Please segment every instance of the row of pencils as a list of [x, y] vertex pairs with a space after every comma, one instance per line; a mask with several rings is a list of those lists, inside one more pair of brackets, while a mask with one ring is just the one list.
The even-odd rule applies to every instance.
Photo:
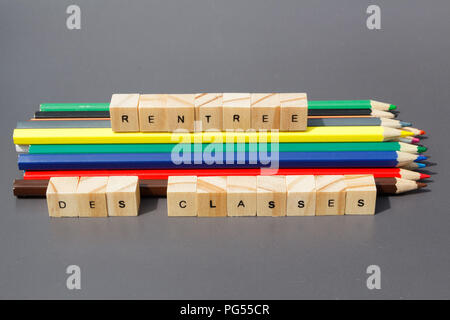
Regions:
[[412, 127], [411, 123], [396, 119], [398, 114], [394, 105], [370, 100], [308, 101], [308, 129], [303, 132], [260, 133], [256, 132], [136, 133], [116, 133], [112, 131], [109, 115], [109, 103], [43, 103], [32, 119], [18, 122], [13, 137], [18, 154], [18, 168], [24, 172], [23, 178], [14, 180], [13, 190], [15, 195], [21, 197], [44, 196], [48, 181], [53, 176], [118, 176], [131, 175], [140, 177], [141, 195], [146, 196], [164, 196], [168, 176], [183, 175], [209, 176], [254, 175], [264, 174], [265, 169], [272, 168], [271, 174], [287, 175], [318, 174], [374, 174], [379, 193], [401, 193], [418, 189], [427, 186], [422, 180], [430, 177], [416, 170], [426, 166], [424, 153], [427, 149], [419, 143], [425, 131]]

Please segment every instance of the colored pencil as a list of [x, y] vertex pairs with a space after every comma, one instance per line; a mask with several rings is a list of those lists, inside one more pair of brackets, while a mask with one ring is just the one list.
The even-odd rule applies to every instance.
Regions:
[[408, 136], [406, 137], [401, 137], [393, 138], [392, 141], [397, 141], [412, 144], [416, 144], [420, 143], [420, 139], [416, 137], [412, 136]]
[[[17, 197], [45, 197], [48, 184], [48, 180], [28, 180], [16, 179], [13, 183], [13, 194]], [[140, 196], [147, 197], [165, 197], [167, 190], [167, 180], [139, 180], [140, 190]]]
[[394, 151], [376, 151], [324, 152], [282, 152], [269, 154], [254, 152], [225, 152], [217, 151], [213, 154], [205, 153], [184, 152], [182, 156], [177, 154], [176, 158], [173, 153], [131, 153], [57, 154], [20, 154], [18, 161], [19, 170], [62, 170], [79, 169], [83, 170], [90, 169], [158, 169], [191, 168], [260, 168], [276, 166], [276, 168], [312, 168], [335, 167], [401, 167], [415, 161], [427, 160], [424, 156]]
[[[62, 153], [66, 154], [79, 153], [158, 153], [171, 152], [178, 144], [86, 144], [74, 145], [64, 144], [62, 145], [16, 145], [19, 147], [18, 152], [22, 153], [39, 154], [55, 154]], [[425, 152], [427, 148], [423, 146], [408, 144], [400, 142], [366, 142], [344, 143], [278, 143], [278, 152], [289, 152], [332, 151], [398, 151], [416, 154]], [[189, 144], [182, 148], [191, 148], [191, 151], [198, 151], [200, 147], [202, 152], [207, 148], [222, 148], [229, 151], [240, 150], [247, 152], [252, 151], [259, 151], [260, 144], [243, 144], [239, 143], [230, 145], [224, 144], [201, 144], [201, 146], [194, 144]], [[269, 152], [272, 150], [272, 144], [263, 144]]]
[[[65, 121], [84, 120], [82, 121], [89, 120], [111, 120], [110, 117], [104, 118], [91, 118], [87, 117], [89, 118], [32, 118], [27, 121]], [[329, 115], [327, 116], [313, 116], [309, 115], [307, 119], [312, 119], [333, 118], [338, 118], [336, 119], [343, 118], [373, 118], [377, 116], [369, 115], [353, 115], [333, 116]], [[388, 117], [376, 117], [379, 118], [384, 119], [388, 119]], [[393, 118], [392, 116], [389, 118]]]
[[35, 112], [34, 118], [38, 119], [55, 118], [109, 118], [110, 116], [109, 111], [50, 111], [46, 112], [39, 111]]
[[309, 100], [308, 103], [308, 108], [317, 109], [359, 109], [364, 108], [381, 110], [386, 111], [395, 110], [396, 106], [391, 104], [377, 101], [373, 100]]
[[411, 163], [406, 164], [403, 166], [405, 169], [414, 170], [424, 168], [426, 167], [426, 164], [424, 163], [415, 162], [411, 162]]
[[[364, 118], [350, 118], [316, 118], [308, 119], [307, 124], [309, 127], [326, 126], [381, 126], [395, 128], [409, 127], [412, 123], [391, 119], [370, 117]], [[46, 120], [40, 121], [18, 121], [16, 128], [20, 129], [53, 128], [111, 128], [111, 120], [64, 120], [62, 121]]]
[[[378, 194], [398, 194], [419, 189], [428, 186], [425, 183], [402, 179], [396, 178], [375, 178], [375, 182]], [[45, 197], [48, 184], [48, 180], [29, 180], [15, 179], [13, 185], [13, 194], [18, 197]], [[140, 195], [144, 197], [165, 197], [167, 193], [167, 179], [162, 180], [139, 180]]]
[[[375, 109], [384, 111], [395, 110], [397, 106], [390, 104], [373, 100], [308, 100], [308, 108], [315, 109]], [[40, 103], [40, 111], [109, 111], [109, 103]]]
[[46, 129], [57, 128], [111, 128], [111, 120], [92, 120], [88, 119], [84, 120], [74, 120], [68, 119], [70, 120], [62, 120], [60, 121], [56, 120], [26, 121], [19, 121], [16, 126], [17, 129], [39, 129], [39, 128], [43, 129], [48, 128]]
[[40, 106], [39, 111], [47, 112], [72, 111], [109, 111], [110, 102], [104, 103], [92, 103], [88, 102], [86, 103], [41, 103]]
[[376, 178], [377, 192], [387, 194], [398, 194], [419, 189], [419, 188], [423, 188], [427, 186], [427, 184], [422, 182], [414, 181], [398, 178], [389, 177], [391, 178]]
[[72, 121], [81, 120], [85, 121], [90, 120], [106, 120], [110, 121], [111, 120], [110, 117], [99, 118], [91, 117], [93, 118], [89, 117], [82, 118], [76, 117], [78, 118], [32, 118], [27, 121], [37, 121], [35, 122], [42, 121]]
[[308, 116], [348, 116], [363, 115], [383, 118], [387, 118], [391, 119], [397, 116], [395, 113], [391, 112], [373, 109], [308, 109]]
[[275, 133], [271, 132], [264, 133], [260, 132], [213, 132], [191, 133], [115, 133], [110, 128], [52, 129], [14, 129], [13, 139], [15, 144], [95, 144], [118, 143], [206, 143], [214, 142], [219, 143], [225, 142], [229, 143], [238, 142], [259, 142], [266, 141], [270, 142], [274, 141], [279, 142], [376, 142], [388, 140], [398, 137], [411, 136], [413, 133], [396, 129], [377, 126], [351, 126], [347, 127], [309, 127], [306, 131], [300, 132], [279, 132]]
[[[84, 176], [126, 176], [130, 175], [137, 176], [141, 179], [166, 179], [170, 176], [253, 176], [262, 174], [264, 172], [260, 169], [186, 169], [181, 168], [165, 170], [163, 169], [143, 170], [106, 170], [102, 169], [98, 170], [62, 170], [56, 171], [52, 170], [48, 171], [25, 171], [23, 177], [27, 180], [35, 180], [50, 179], [51, 177]], [[400, 168], [319, 168], [305, 169], [293, 168], [285, 169], [281, 168], [275, 172], [269, 171], [276, 175], [333, 175], [356, 174], [372, 174], [376, 177], [395, 177], [412, 180], [417, 180], [429, 178], [429, 175]]]
[[409, 131], [413, 133], [414, 133], [415, 136], [420, 135], [426, 135], [426, 132], [424, 130], [416, 129], [418, 128], [413, 128], [408, 126], [404, 126], [404, 130]]
[[28, 145], [20, 145], [16, 144], [15, 146], [17, 154], [18, 153], [29, 153], [30, 146]]
[[[308, 115], [313, 116], [343, 116], [362, 115], [379, 117], [388, 118], [393, 118], [396, 116], [391, 112], [379, 110], [365, 109], [308, 109]], [[110, 116], [109, 111], [42, 111], [37, 111], [34, 116], [36, 119], [55, 118], [109, 118]]]
[[31, 180], [15, 179], [13, 182], [13, 192], [14, 196], [19, 197], [46, 197], [46, 191], [48, 184], [48, 180]]

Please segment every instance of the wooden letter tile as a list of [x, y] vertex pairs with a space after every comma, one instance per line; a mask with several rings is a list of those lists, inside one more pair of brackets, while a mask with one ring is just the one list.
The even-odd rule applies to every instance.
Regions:
[[197, 176], [171, 176], [168, 178], [167, 193], [168, 216], [197, 216], [196, 192], [197, 192]]
[[198, 177], [197, 182], [197, 193], [196, 195], [198, 215], [200, 217], [223, 217], [227, 216], [227, 196], [226, 189], [227, 177], [219, 177]]
[[286, 185], [285, 176], [257, 176], [257, 216], [286, 216]]
[[51, 177], [49, 181], [46, 193], [49, 216], [52, 217], [78, 217], [77, 198], [76, 192], [78, 184], [79, 178], [77, 177]]
[[139, 180], [137, 176], [110, 176], [107, 183], [106, 192], [107, 206], [108, 216], [137, 216], [138, 214], [140, 202], [140, 197]]
[[222, 131], [222, 120], [223, 116], [222, 99], [222, 94], [218, 93], [203, 93], [195, 95], [195, 117], [196, 121], [200, 122], [201, 127], [201, 131]]
[[320, 176], [316, 176], [316, 216], [331, 215], [343, 215], [345, 211], [345, 194], [346, 186], [345, 179], [343, 175], [324, 175]]
[[194, 132], [195, 110], [194, 106], [195, 100], [195, 94], [167, 94], [167, 115], [168, 131], [172, 132], [178, 129], [186, 130], [190, 132]]
[[280, 98], [279, 94], [275, 93], [251, 93], [251, 113], [252, 123], [251, 127], [256, 130], [263, 129], [269, 130], [272, 129], [280, 129]]
[[377, 193], [375, 181], [373, 175], [345, 175], [345, 182], [347, 186], [346, 191], [346, 198], [345, 215], [374, 215], [375, 213], [376, 197]]
[[280, 113], [280, 131], [302, 131], [306, 130], [307, 126], [308, 109], [307, 98], [306, 93], [280, 93], [280, 106], [281, 104]]
[[139, 102], [139, 94], [113, 94], [111, 99], [110, 106], [111, 127], [113, 132], [136, 132], [140, 131], [139, 124], [138, 106]]
[[227, 176], [227, 210], [228, 216], [256, 216], [257, 204], [256, 181], [256, 176]]
[[223, 130], [232, 130], [239, 129], [246, 130], [251, 128], [251, 116], [250, 93], [223, 93]]
[[287, 216], [315, 216], [316, 196], [315, 177], [312, 175], [295, 175], [293, 176], [286, 176], [287, 198]]
[[77, 197], [78, 203], [79, 217], [108, 217], [106, 198], [106, 189], [108, 181], [108, 177], [80, 177], [77, 189]]
[[168, 132], [167, 117], [167, 110], [166, 105], [167, 99], [167, 95], [163, 94], [147, 94], [143, 95], [140, 95], [139, 106], [139, 117], [140, 131], [145, 132]]

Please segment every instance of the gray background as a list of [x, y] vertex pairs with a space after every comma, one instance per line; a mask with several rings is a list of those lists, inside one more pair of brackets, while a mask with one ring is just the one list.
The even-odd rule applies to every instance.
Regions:
[[[356, 298], [450, 298], [450, 288], [448, 167], [448, 138], [450, 70], [450, 1], [440, 1], [334, 1], [255, 1], [242, 0], [152, 1], [46, 1], [0, 0], [0, 71], [1, 139], [0, 298], [169, 298], [204, 299], [229, 298], [278, 299], [320, 298], [333, 299]], [[11, 193], [11, 181], [19, 175], [11, 133], [17, 121], [30, 118], [41, 102], [108, 101], [113, 92], [203, 92], [240, 91], [306, 91], [311, 99], [338, 99], [371, 98], [398, 104], [402, 119], [413, 122], [415, 126], [427, 130], [429, 138], [423, 141], [430, 149], [433, 178], [429, 191], [380, 199], [375, 217], [284, 218], [167, 219], [165, 199], [143, 199], [142, 214], [138, 218], [110, 219], [48, 219], [45, 200], [17, 200]], [[82, 30], [72, 31], [66, 29], [66, 6], [77, 3], [82, 10]], [[366, 7], [372, 3], [380, 5], [382, 12], [382, 30], [372, 31], [366, 28]], [[67, 291], [65, 268], [71, 264], [80, 265], [82, 273], [82, 290]], [[380, 265], [382, 273], [382, 290], [366, 289], [366, 267], [372, 264]]]

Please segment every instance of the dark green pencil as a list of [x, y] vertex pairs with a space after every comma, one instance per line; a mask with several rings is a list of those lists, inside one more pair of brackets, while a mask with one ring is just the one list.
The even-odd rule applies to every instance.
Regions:
[[[373, 109], [385, 111], [391, 111], [396, 109], [396, 106], [391, 104], [372, 100], [308, 100], [308, 108], [313, 109]], [[40, 111], [109, 111], [109, 102], [107, 103], [44, 103], [40, 104]]]

